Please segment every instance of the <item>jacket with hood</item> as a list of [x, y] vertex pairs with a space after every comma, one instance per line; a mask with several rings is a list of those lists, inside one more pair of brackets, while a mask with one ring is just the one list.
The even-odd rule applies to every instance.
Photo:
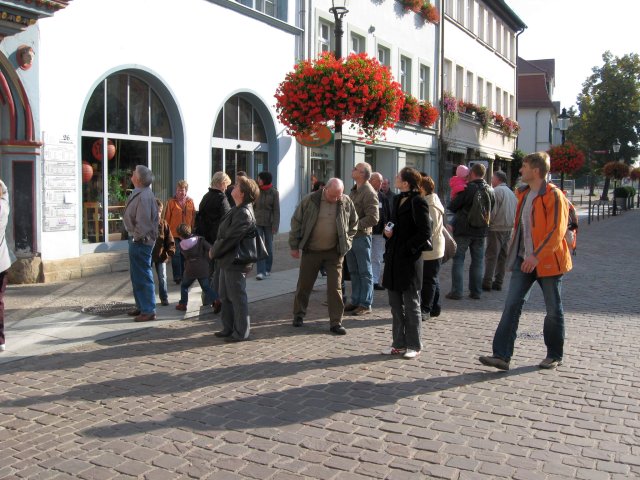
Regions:
[[184, 276], [193, 279], [208, 278], [209, 274], [209, 258], [208, 256], [211, 246], [203, 237], [195, 235], [181, 241], [180, 244], [181, 253], [184, 258]]

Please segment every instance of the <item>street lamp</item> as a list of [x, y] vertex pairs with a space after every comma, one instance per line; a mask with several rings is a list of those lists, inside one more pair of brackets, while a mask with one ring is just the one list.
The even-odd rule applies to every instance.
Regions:
[[[563, 146], [565, 143], [565, 134], [566, 130], [568, 130], [570, 122], [570, 118], [566, 111], [566, 108], [563, 108], [561, 114], [558, 116], [557, 121], [558, 128], [561, 132], [561, 136], [562, 144]], [[564, 191], [564, 177], [565, 173], [561, 171], [561, 178], [560, 187], [561, 191]]]
[[[614, 158], [619, 161], [618, 154], [620, 150], [621, 145], [617, 137], [612, 145], [612, 149], [614, 153]], [[617, 204], [615, 192], [615, 188], [617, 185], [617, 180], [614, 184], [614, 195], [613, 212], [613, 216], [617, 216]]]
[[[342, 39], [344, 31], [342, 21], [343, 17], [350, 11], [347, 8], [348, 0], [332, 0], [332, 6], [328, 11], [334, 15], [335, 26], [334, 30], [335, 40], [335, 58], [339, 60], [342, 56]], [[334, 146], [335, 166], [335, 176], [340, 179], [341, 175], [342, 143], [342, 118], [339, 113], [335, 118]]]

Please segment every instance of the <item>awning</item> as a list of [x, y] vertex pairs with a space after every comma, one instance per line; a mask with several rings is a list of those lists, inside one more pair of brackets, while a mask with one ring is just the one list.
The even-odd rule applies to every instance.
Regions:
[[462, 147], [450, 145], [446, 147], [448, 152], [458, 153], [466, 155], [467, 153], [467, 149], [466, 147]]

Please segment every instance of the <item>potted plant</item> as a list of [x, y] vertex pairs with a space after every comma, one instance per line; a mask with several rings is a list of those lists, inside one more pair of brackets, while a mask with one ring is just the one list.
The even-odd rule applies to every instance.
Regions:
[[407, 123], [418, 123], [420, 116], [420, 107], [416, 98], [409, 94], [406, 94], [404, 104], [400, 112], [400, 121]]
[[614, 189], [614, 200], [618, 209], [627, 210], [627, 203], [631, 192], [629, 191], [628, 187], [624, 186], [619, 186]]
[[422, 127], [427, 128], [433, 125], [437, 120], [439, 116], [438, 110], [428, 101], [420, 102], [420, 114], [418, 122]]

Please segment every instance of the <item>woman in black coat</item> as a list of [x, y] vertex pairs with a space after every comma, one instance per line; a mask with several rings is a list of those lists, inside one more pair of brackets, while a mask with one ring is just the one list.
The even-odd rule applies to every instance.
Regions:
[[406, 358], [414, 358], [419, 354], [422, 347], [421, 338], [421, 320], [420, 293], [422, 285], [422, 251], [430, 249], [431, 230], [428, 205], [420, 190], [421, 176], [417, 170], [405, 166], [396, 177], [394, 186], [401, 191], [394, 199], [392, 218], [394, 225], [391, 230], [386, 229], [384, 235], [388, 239], [384, 257], [385, 263], [382, 284], [387, 290], [393, 319], [392, 330], [393, 341], [391, 347], [384, 350], [382, 354], [402, 354]]

